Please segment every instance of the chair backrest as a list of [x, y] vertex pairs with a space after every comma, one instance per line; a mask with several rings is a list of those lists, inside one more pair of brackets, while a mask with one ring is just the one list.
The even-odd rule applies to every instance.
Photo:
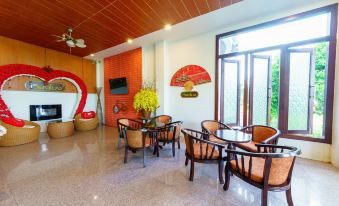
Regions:
[[201, 122], [202, 131], [206, 133], [213, 134], [214, 134], [215, 131], [219, 129], [232, 129], [229, 126], [221, 122], [214, 120], [205, 120]]
[[177, 122], [172, 122], [164, 126], [157, 129], [156, 130], [158, 133], [158, 139], [160, 139], [162, 141], [170, 141], [174, 139], [179, 139], [181, 130], [182, 122], [183, 121], [175, 121]]
[[184, 129], [180, 131], [184, 134], [185, 143], [186, 147], [186, 153], [195, 158], [205, 160], [210, 160], [215, 159], [215, 153], [219, 151], [218, 155], [220, 159], [221, 158], [223, 145], [213, 142], [207, 140], [210, 134], [190, 129]]
[[143, 136], [143, 132], [139, 130], [132, 130], [125, 128], [126, 132], [125, 131], [126, 139], [128, 147], [137, 148], [143, 148], [145, 144], [143, 141], [145, 141]]
[[168, 115], [160, 115], [158, 116], [157, 116], [153, 118], [152, 118], [151, 122], [162, 122], [160, 123], [168, 124], [172, 122], [172, 117]]
[[[288, 184], [290, 183], [293, 169], [296, 156], [300, 154], [301, 153], [300, 149], [298, 149], [295, 147], [274, 145], [270, 147], [270, 146], [263, 145], [258, 149], [260, 150], [262, 146], [265, 153], [266, 151], [265, 162], [268, 162], [267, 167], [265, 170], [269, 170], [268, 183], [270, 185], [277, 185]], [[266, 149], [269, 148], [268, 150]]]
[[132, 119], [125, 118], [121, 118], [117, 120], [118, 130], [121, 131], [122, 129], [128, 127], [126, 128], [135, 129], [140, 129], [143, 125], [143, 123], [139, 121]]
[[129, 119], [125, 118], [121, 118], [117, 120], [117, 121], [118, 132], [120, 133], [124, 127], [125, 128], [127, 126], [129, 126]]
[[280, 131], [272, 127], [261, 125], [250, 125], [252, 126], [245, 127], [239, 130], [252, 134], [252, 140], [260, 143], [272, 137], [277, 135], [278, 136], [280, 135]]
[[[251, 178], [251, 171], [256, 170], [252, 168], [260, 166], [255, 164], [253, 158], [257, 158], [263, 161], [261, 165], [263, 172], [263, 184], [267, 184], [272, 186], [281, 186], [289, 184], [291, 179], [293, 169], [296, 156], [300, 154], [300, 150], [294, 147], [277, 145], [263, 144], [259, 144], [259, 149], [262, 153], [243, 152], [232, 150], [234, 151], [227, 150], [227, 155], [234, 154], [237, 167], [239, 173], [248, 178]], [[244, 156], [250, 157], [248, 162], [244, 161]], [[246, 172], [242, 169], [238, 168], [245, 168]]]

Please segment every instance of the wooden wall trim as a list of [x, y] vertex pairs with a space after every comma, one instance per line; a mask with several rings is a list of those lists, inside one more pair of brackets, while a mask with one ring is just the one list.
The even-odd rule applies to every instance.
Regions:
[[[16, 40], [1, 36], [0, 37], [0, 65], [13, 64], [24, 64], [36, 66], [41, 67], [48, 65], [52, 68], [56, 69], [70, 72], [80, 77], [85, 83], [87, 87], [89, 93], [96, 93], [96, 64], [89, 60], [69, 54], [50, 49], [48, 49], [38, 46]], [[21, 90], [20, 88], [17, 90]]]

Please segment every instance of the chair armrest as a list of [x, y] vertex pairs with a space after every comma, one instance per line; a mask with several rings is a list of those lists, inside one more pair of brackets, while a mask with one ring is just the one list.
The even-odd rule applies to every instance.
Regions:
[[248, 125], [248, 126], [238, 129], [240, 131], [244, 131], [248, 129], [249, 128], [253, 127], [253, 125]]
[[[243, 151], [238, 151], [227, 149], [225, 149], [225, 151], [229, 156], [229, 154], [236, 155], [246, 156], [251, 157], [268, 158], [277, 158], [290, 157], [291, 155], [291, 153], [255, 153]], [[299, 153], [296, 153], [296, 155], [299, 155]]]
[[277, 144], [278, 139], [280, 136], [281, 132], [278, 130], [277, 129], [277, 133], [271, 137], [263, 141], [262, 140], [262, 144]]

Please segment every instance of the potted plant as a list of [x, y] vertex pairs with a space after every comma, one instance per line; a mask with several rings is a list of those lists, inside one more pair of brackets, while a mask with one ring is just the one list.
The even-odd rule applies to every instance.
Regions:
[[150, 84], [143, 84], [143, 85], [140, 91], [138, 91], [134, 97], [134, 99], [133, 106], [135, 110], [142, 113], [142, 116], [145, 118], [150, 118], [151, 112], [158, 108], [158, 97], [155, 88]]

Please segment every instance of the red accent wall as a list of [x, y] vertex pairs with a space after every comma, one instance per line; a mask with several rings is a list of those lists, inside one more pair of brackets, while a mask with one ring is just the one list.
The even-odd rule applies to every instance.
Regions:
[[[107, 126], [116, 126], [117, 119], [122, 118], [130, 118], [134, 119], [138, 117], [137, 113], [133, 107], [133, 100], [134, 96], [140, 89], [142, 85], [142, 52], [141, 47], [130, 51], [106, 58], [104, 60], [104, 84], [105, 106], [105, 121]], [[126, 77], [128, 86], [128, 94], [120, 95], [114, 95], [110, 94], [109, 79], [116, 78], [120, 78], [122, 77]], [[124, 103], [127, 107], [127, 111], [121, 111], [115, 115], [113, 112], [113, 107], [117, 102]]]

